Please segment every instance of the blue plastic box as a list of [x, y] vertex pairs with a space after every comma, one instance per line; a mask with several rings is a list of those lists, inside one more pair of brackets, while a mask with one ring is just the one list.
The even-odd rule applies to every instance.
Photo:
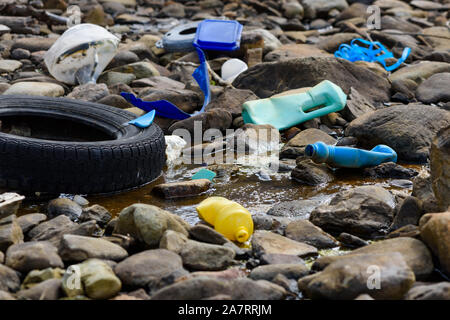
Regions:
[[238, 49], [240, 45], [241, 34], [243, 27], [238, 21], [218, 20], [203, 20], [198, 26], [194, 41], [194, 45], [206, 50], [227, 51], [232, 51]]

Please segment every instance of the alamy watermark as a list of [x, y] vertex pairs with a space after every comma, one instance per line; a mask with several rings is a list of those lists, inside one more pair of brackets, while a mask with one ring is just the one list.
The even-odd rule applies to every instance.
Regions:
[[370, 290], [377, 290], [381, 289], [381, 270], [379, 266], [375, 265], [370, 265], [367, 269], [366, 271], [369, 275], [367, 279], [367, 288]]
[[373, 5], [371, 5], [367, 7], [367, 11], [368, 16], [366, 24], [366, 27], [370, 30], [372, 30], [377, 29], [377, 30], [381, 29], [381, 10], [379, 6]]

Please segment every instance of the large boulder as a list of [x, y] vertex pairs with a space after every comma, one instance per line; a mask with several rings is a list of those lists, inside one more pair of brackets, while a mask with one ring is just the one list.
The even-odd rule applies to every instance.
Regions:
[[389, 146], [397, 152], [399, 159], [409, 161], [426, 162], [429, 155], [429, 151], [432, 140], [438, 131], [450, 125], [450, 112], [433, 106], [417, 104], [410, 104], [408, 105], [397, 105], [372, 112], [361, 116], [350, 123], [345, 132], [347, 136], [355, 136], [362, 145], [362, 146], [370, 149], [379, 144], [384, 144]]
[[388, 80], [378, 75], [366, 68], [362, 67], [343, 59], [337, 59], [333, 57], [307, 57], [277, 62], [265, 63], [259, 64], [252, 67], [237, 77], [233, 83], [234, 86], [240, 89], [250, 89], [258, 96], [262, 98], [266, 98], [278, 93], [291, 89], [307, 87], [312, 87], [324, 80], [329, 80], [341, 87], [347, 95], [352, 86], [372, 102], [387, 102], [390, 98], [390, 85]]
[[430, 156], [430, 163], [432, 187], [437, 201], [437, 204], [443, 212], [445, 210], [450, 206], [450, 137], [450, 125], [448, 127], [440, 131], [434, 139], [431, 145]]
[[310, 214], [310, 221], [321, 228], [328, 232], [338, 233], [345, 232], [365, 238], [370, 238], [377, 235], [383, 234], [383, 231], [388, 229], [392, 221], [395, 204], [394, 198], [388, 190], [378, 186], [361, 186], [339, 193], [327, 204], [320, 205]]
[[382, 254], [367, 254], [355, 256], [348, 256], [332, 263], [321, 272], [300, 279], [298, 284], [300, 290], [305, 292], [308, 297], [313, 298], [342, 299], [354, 299], [361, 294], [367, 294], [376, 299], [402, 299], [404, 295], [411, 287], [415, 280], [415, 276], [412, 270], [405, 262], [401, 254], [397, 253], [386, 253]]
[[434, 254], [438, 257], [442, 270], [450, 276], [450, 211], [440, 213], [432, 213], [424, 215], [420, 220], [419, 224], [421, 237], [425, 243], [429, 246]]
[[189, 224], [176, 215], [152, 205], [142, 204], [134, 204], [124, 209], [123, 209], [119, 216], [114, 232], [120, 234], [129, 234], [137, 240], [151, 247], [155, 247], [159, 245], [160, 240], [163, 234], [167, 230], [171, 230], [176, 231], [188, 236]]

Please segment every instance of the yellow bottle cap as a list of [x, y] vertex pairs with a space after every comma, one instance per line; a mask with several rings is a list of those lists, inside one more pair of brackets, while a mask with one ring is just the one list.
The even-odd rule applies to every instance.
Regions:
[[236, 232], [235, 237], [237, 241], [242, 243], [248, 240], [249, 236], [249, 234], [246, 228], [242, 227]]

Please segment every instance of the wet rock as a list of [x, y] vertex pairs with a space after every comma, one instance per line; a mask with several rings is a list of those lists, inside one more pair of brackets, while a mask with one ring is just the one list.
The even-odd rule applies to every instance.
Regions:
[[188, 238], [183, 234], [182, 233], [171, 230], [166, 230], [161, 238], [159, 245], [159, 249], [164, 249], [177, 253], [178, 255], [188, 240]]
[[309, 269], [303, 264], [272, 264], [268, 265], [259, 266], [252, 270], [249, 276], [252, 280], [263, 280], [272, 281], [279, 273], [289, 279], [293, 279], [297, 280], [302, 277], [309, 273]]
[[331, 170], [327, 165], [323, 164], [316, 164], [308, 159], [297, 163], [297, 165], [291, 173], [291, 177], [296, 181], [302, 184], [307, 185], [313, 185], [311, 186], [327, 183], [334, 180], [333, 174]]
[[23, 233], [24, 234], [25, 234], [33, 228], [42, 222], [44, 222], [47, 218], [48, 217], [44, 214], [40, 213], [31, 213], [33, 214], [28, 214], [21, 216], [17, 218], [17, 222], [21, 228]]
[[420, 219], [419, 224], [421, 238], [430, 248], [434, 255], [438, 257], [441, 268], [446, 274], [450, 275], [450, 211], [440, 213], [430, 213], [425, 215]]
[[6, 253], [6, 259], [5, 264], [10, 267], [18, 271], [25, 273], [35, 269], [40, 270], [52, 267], [57, 268], [55, 267], [63, 268], [64, 264], [58, 254], [56, 247], [49, 242], [45, 241], [33, 241], [25, 243], [17, 244], [10, 246]]
[[171, 230], [176, 231], [188, 236], [188, 230], [190, 227], [185, 221], [178, 216], [154, 206], [142, 204], [135, 204], [126, 208], [121, 212], [114, 232], [120, 234], [129, 234], [137, 240], [146, 244], [149, 246], [157, 246], [163, 234], [167, 230]]
[[446, 102], [450, 101], [450, 94], [447, 89], [448, 89], [448, 84], [450, 81], [450, 71], [445, 73], [438, 73], [433, 75], [423, 82], [420, 85], [417, 89], [416, 95], [418, 100], [424, 103], [430, 104], [431, 103]]
[[281, 150], [280, 155], [281, 158], [296, 158], [299, 156], [303, 156], [305, 147], [309, 144], [312, 144], [316, 142], [321, 141], [327, 144], [332, 145], [336, 144], [336, 139], [335, 139], [323, 131], [315, 128], [311, 128], [302, 131], [295, 136], [286, 143]]
[[375, 110], [375, 107], [362, 95], [358, 91], [352, 87], [349, 94], [345, 108], [341, 112], [345, 119], [349, 121], [352, 121], [360, 116], [371, 112]]
[[18, 244], [23, 242], [23, 235], [22, 230], [17, 222], [17, 219], [15, 215], [12, 215], [7, 217], [0, 220], [0, 251], [6, 252], [9, 247], [13, 245]]
[[359, 248], [368, 245], [368, 242], [360, 238], [350, 234], [346, 233], [341, 233], [336, 239], [340, 242], [341, 246], [351, 248]]
[[287, 227], [285, 231], [286, 237], [296, 241], [308, 244], [315, 247], [319, 249], [332, 248], [338, 246], [338, 243], [335, 238], [328, 234], [318, 227], [317, 227], [307, 220], [299, 220], [291, 222]]
[[390, 228], [391, 231], [398, 229], [409, 224], [418, 225], [419, 220], [423, 214], [422, 204], [420, 200], [415, 197], [408, 196], [401, 204], [398, 208], [397, 212], [395, 216], [392, 224]]
[[128, 255], [127, 251], [121, 247], [111, 242], [98, 238], [88, 237], [73, 235], [63, 235], [59, 248], [59, 254], [63, 261], [80, 262], [91, 258], [95, 258], [107, 260], [120, 261], [126, 258]]
[[69, 98], [91, 102], [96, 102], [110, 94], [106, 84], [102, 83], [98, 84], [94, 83], [89, 83], [81, 85], [75, 87], [70, 94], [66, 95]]
[[278, 150], [281, 139], [279, 132], [277, 129], [270, 125], [258, 125], [249, 123], [244, 125], [234, 132], [234, 137], [227, 142], [227, 146], [233, 149], [239, 153], [245, 152], [249, 152], [252, 154], [263, 154], [271, 151]]
[[82, 212], [82, 208], [78, 204], [71, 200], [67, 198], [59, 198], [53, 200], [49, 202], [47, 209], [47, 214], [50, 219], [56, 217], [60, 215], [65, 215], [74, 221], [78, 219]]
[[96, 222], [100, 227], [104, 227], [110, 221], [112, 216], [111, 215], [107, 209], [102, 206], [96, 204], [94, 205], [84, 209], [83, 210], [79, 218], [79, 221], [84, 222], [92, 220], [96, 221]]
[[14, 270], [2, 264], [0, 264], [0, 291], [13, 292], [15, 292], [19, 290], [21, 281], [20, 278], [20, 274]]
[[286, 217], [296, 219], [308, 219], [311, 212], [319, 205], [320, 205], [321, 201], [317, 200], [294, 200], [292, 201], [282, 202], [274, 206], [267, 211], [267, 215], [275, 216], [280, 217]]
[[95, 259], [89, 259], [80, 264], [73, 266], [79, 270], [80, 279], [79, 288], [70, 289], [74, 284], [70, 282], [71, 274], [66, 274], [65, 278], [63, 278], [63, 288], [67, 296], [72, 297], [83, 294], [92, 299], [108, 299], [113, 297], [120, 291], [122, 284], [119, 278], [114, 273], [110, 266], [101, 260]]
[[350, 123], [345, 132], [346, 136], [355, 136], [364, 147], [371, 148], [378, 144], [384, 144], [389, 146], [397, 152], [399, 159], [410, 161], [425, 162], [429, 155], [429, 150], [433, 138], [440, 129], [444, 128], [450, 124], [450, 114], [446, 111], [433, 106], [414, 104], [407, 105], [398, 105], [386, 108], [361, 116]]
[[170, 251], [163, 249], [156, 249], [154, 250], [147, 250], [131, 256], [116, 265], [114, 271], [121, 280], [124, 286], [134, 288], [143, 288], [151, 285], [156, 284], [165, 278], [171, 277], [180, 277], [188, 273], [183, 269], [182, 260], [180, 256]]
[[438, 132], [431, 145], [430, 158], [430, 165], [432, 186], [440, 211], [446, 210], [450, 205], [450, 196], [449, 198], [450, 190], [450, 126], [447, 126], [446, 128]]
[[418, 173], [416, 170], [404, 167], [398, 164], [391, 162], [386, 162], [374, 167], [364, 168], [363, 173], [367, 176], [374, 178], [390, 178], [405, 179], [409, 179], [415, 177]]
[[64, 274], [64, 270], [63, 270], [59, 268], [46, 268], [48, 269], [40, 270], [33, 270], [27, 274], [27, 275], [23, 281], [22, 285], [22, 289], [29, 289], [38, 284], [47, 280], [52, 279], [61, 279]]
[[28, 82], [19, 82], [15, 83], [8, 88], [2, 95], [34, 95], [39, 96], [58, 97], [64, 95], [64, 88], [58, 84], [46, 82]]
[[[346, 60], [327, 57], [307, 57], [278, 62], [264, 63], [250, 68], [235, 79], [233, 85], [240, 89], [250, 89], [258, 96], [262, 98], [266, 98], [278, 93], [291, 89], [307, 87], [312, 87], [324, 80], [329, 80], [342, 88], [347, 94], [352, 86], [359, 92], [372, 102], [389, 101], [390, 93], [390, 85], [387, 80], [372, 72], [363, 67], [358, 66]], [[271, 79], [277, 79], [276, 83]]]
[[417, 198], [422, 201], [422, 207], [425, 212], [435, 212], [439, 211], [439, 207], [432, 188], [432, 182], [431, 175], [425, 171], [421, 171], [413, 180], [413, 189], [411, 195]]
[[[332, 263], [321, 272], [312, 275], [299, 280], [298, 285], [300, 290], [306, 293], [307, 297], [314, 298], [343, 299], [353, 299], [364, 293], [369, 294], [376, 299], [401, 299], [406, 292], [410, 289], [415, 280], [415, 275], [409, 266], [408, 266], [400, 253], [385, 253], [383, 254], [367, 254], [356, 256], [348, 256], [342, 259]], [[373, 277], [378, 275], [378, 280]]]
[[324, 204], [316, 208], [311, 214], [310, 221], [314, 224], [329, 232], [347, 232], [365, 238], [369, 238], [375, 235], [383, 234], [383, 230], [386, 230], [391, 224], [393, 217], [393, 209], [395, 206], [394, 198], [388, 191], [381, 187], [375, 186], [363, 186], [344, 191], [338, 194], [331, 200], [329, 204]]
[[242, 104], [247, 101], [256, 100], [259, 98], [250, 90], [244, 90], [228, 87], [226, 87], [223, 92], [206, 107], [206, 110], [219, 109], [224, 109], [228, 111], [232, 114], [233, 118], [240, 116], [242, 111]]
[[292, 219], [284, 217], [275, 217], [267, 215], [253, 215], [252, 218], [254, 225], [254, 229], [257, 230], [265, 230], [272, 231], [281, 235], [283, 235], [286, 227], [292, 220]]
[[180, 252], [184, 266], [190, 269], [208, 271], [222, 270], [231, 265], [235, 256], [235, 253], [232, 249], [222, 246], [210, 244], [189, 240], [185, 245]]
[[389, 77], [391, 81], [411, 79], [412, 80], [419, 84], [424, 80], [429, 78], [434, 74], [450, 72], [450, 63], [440, 62], [422, 61], [422, 62], [415, 64], [410, 65], [399, 69], [393, 73]]
[[407, 237], [398, 237], [400, 238], [390, 239], [372, 243], [366, 246], [356, 249], [345, 255], [341, 256], [327, 256], [318, 258], [313, 264], [312, 269], [317, 270], [322, 270], [328, 266], [331, 263], [348, 255], [371, 254], [384, 254], [396, 252], [400, 253], [403, 257], [407, 265], [414, 271], [417, 280], [427, 278], [432, 272], [434, 268], [432, 257], [430, 252], [424, 243], [416, 239]]
[[166, 199], [180, 198], [185, 197], [190, 197], [199, 195], [209, 189], [212, 183], [209, 179], [197, 179], [195, 180], [166, 183], [158, 185], [153, 188], [152, 192]]
[[228, 241], [223, 235], [211, 228], [207, 226], [200, 224], [198, 224], [189, 229], [189, 233], [191, 237], [197, 240], [204, 242], [213, 244], [222, 245], [228, 242]]
[[406, 293], [405, 300], [450, 300], [450, 282], [440, 282], [438, 283], [430, 283], [418, 284], [414, 286]]
[[254, 256], [260, 256], [263, 254], [285, 254], [298, 256], [303, 257], [317, 254], [317, 249], [311, 246], [304, 243], [298, 242], [285, 237], [274, 233], [269, 231], [258, 230], [254, 232], [251, 240]]
[[39, 300], [55, 300], [59, 299], [62, 295], [61, 279], [48, 279], [36, 285], [29, 289], [17, 291], [17, 296], [22, 299]]
[[[170, 126], [168, 130], [169, 134], [176, 134], [181, 135], [184, 128], [191, 134], [192, 138], [194, 135], [196, 125], [202, 129], [202, 133], [209, 129], [213, 128], [218, 130], [223, 131], [231, 127], [233, 118], [231, 113], [226, 110], [222, 109], [213, 109], [180, 121], [179, 121]], [[181, 128], [182, 130], [176, 130]]]

